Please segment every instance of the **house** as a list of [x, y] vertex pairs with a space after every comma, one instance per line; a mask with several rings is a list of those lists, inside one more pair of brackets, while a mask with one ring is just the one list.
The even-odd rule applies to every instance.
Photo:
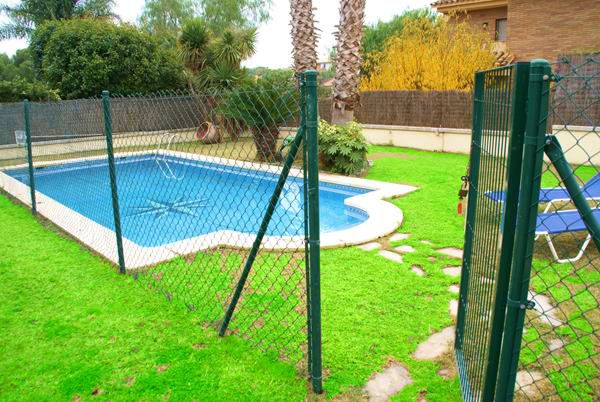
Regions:
[[437, 0], [432, 5], [438, 12], [448, 15], [453, 19], [466, 19], [489, 33], [495, 43], [495, 49], [498, 53], [511, 54], [518, 60], [529, 60], [537, 58], [544, 58], [552, 62], [561, 54], [586, 53], [600, 51], [600, 0]]

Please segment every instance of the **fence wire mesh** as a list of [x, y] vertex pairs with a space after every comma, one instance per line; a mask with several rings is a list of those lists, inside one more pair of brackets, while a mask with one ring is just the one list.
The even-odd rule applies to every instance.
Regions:
[[[600, 393], [600, 257], [589, 230], [566, 187], [565, 175], [560, 173], [556, 164], [546, 157], [542, 175], [542, 186], [529, 293], [529, 298], [534, 301], [535, 307], [527, 312], [521, 349], [515, 396], [516, 400], [594, 401]], [[600, 222], [600, 57], [596, 55], [562, 56], [553, 67], [554, 77], [551, 90], [548, 133], [553, 135], [563, 148], [567, 173], [573, 174], [596, 222]]]
[[[133, 275], [139, 284], [181, 304], [200, 318], [206, 327], [220, 328], [237, 286], [244, 286], [226, 332], [241, 335], [259, 349], [272, 352], [305, 370], [308, 356], [309, 299], [307, 230], [306, 143], [304, 129], [294, 130], [281, 128], [298, 126], [306, 110], [306, 103], [295, 82], [276, 84], [266, 82], [231, 90], [206, 93], [177, 92], [138, 97], [122, 96], [100, 99], [30, 104], [30, 132], [38, 212], [73, 237]], [[26, 147], [13, 144], [0, 149], [0, 160], [10, 183], [2, 183], [9, 193], [27, 203], [30, 199]], [[24, 123], [23, 104], [0, 108], [0, 112]], [[239, 282], [247, 263], [254, 257], [246, 282]], [[266, 229], [261, 244], [256, 248], [255, 240], [262, 229]], [[272, 198], [279, 184], [283, 184], [278, 200]], [[122, 232], [122, 253], [115, 233]], [[287, 180], [281, 181], [282, 173], [287, 171]], [[270, 205], [275, 207], [271, 215], [267, 212]], [[265, 227], [265, 216], [271, 219]], [[9, 121], [1, 115], [0, 122]]]

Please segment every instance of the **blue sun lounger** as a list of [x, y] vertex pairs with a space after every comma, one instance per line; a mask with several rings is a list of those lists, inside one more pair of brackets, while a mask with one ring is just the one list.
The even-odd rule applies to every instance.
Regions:
[[[558, 263], [575, 262], [582, 258], [592, 238], [591, 233], [587, 236], [579, 251], [575, 257], [571, 258], [560, 258], [552, 239], [552, 236], [564, 233], [586, 231], [587, 229], [586, 225], [577, 209], [561, 210], [550, 211], [554, 204], [561, 202], [568, 202], [572, 201], [568, 191], [564, 188], [546, 188], [540, 190], [540, 203], [547, 204], [543, 212], [538, 215], [536, 227], [536, 239], [542, 236], [545, 238], [552, 255]], [[581, 187], [582, 193], [587, 200], [600, 200], [600, 173], [598, 173]], [[504, 202], [505, 192], [501, 191], [487, 192], [486, 196], [497, 202]], [[592, 209], [594, 218], [600, 222], [600, 208]]]
[[[544, 188], [540, 189], [540, 197], [539, 202], [548, 204], [543, 212], [548, 212], [554, 202], [570, 201], [571, 198], [566, 188], [559, 187], [557, 188]], [[584, 184], [581, 189], [586, 199], [591, 200], [600, 200], [600, 173], [598, 173]], [[486, 196], [495, 201], [500, 202], [504, 202], [506, 194], [504, 191], [495, 191], [491, 192], [486, 192]]]
[[[564, 233], [573, 233], [588, 230], [578, 210], [574, 209], [570, 210], [562, 210], [538, 214], [536, 226], [536, 237], [545, 236], [549, 248], [553, 256], [558, 263], [574, 262], [581, 259], [592, 238], [591, 234], [588, 234], [577, 255], [572, 258], [563, 259], [559, 258], [557, 251], [552, 240], [552, 236]], [[592, 211], [593, 217], [600, 222], [600, 208], [594, 208]]]
[[[589, 205], [589, 201], [600, 201], [600, 173], [598, 173], [581, 187], [578, 183], [570, 165], [565, 158], [564, 153], [556, 136], [547, 135], [544, 151], [556, 169], [559, 176], [564, 184], [564, 188], [540, 189], [539, 202], [548, 204], [543, 212], [538, 215], [536, 226], [536, 239], [541, 236], [545, 237], [552, 254], [558, 263], [572, 262], [580, 260], [592, 239], [600, 251], [600, 212], [599, 203], [593, 208]], [[575, 258], [560, 259], [552, 240], [552, 236], [564, 233], [573, 233], [587, 230], [589, 233]], [[504, 202], [507, 194], [503, 191], [490, 191], [485, 193], [486, 197], [496, 202]], [[556, 202], [572, 202], [577, 209], [549, 211]]]

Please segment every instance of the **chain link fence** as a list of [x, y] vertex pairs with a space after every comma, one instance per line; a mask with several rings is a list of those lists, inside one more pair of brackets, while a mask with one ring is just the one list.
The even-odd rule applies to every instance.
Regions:
[[600, 393], [600, 131], [600, 60], [597, 55], [580, 55], [562, 58], [552, 66], [544, 61], [535, 61], [477, 73], [476, 80], [466, 233], [456, 337], [456, 357], [464, 399], [469, 401], [490, 400], [506, 401], [517, 400], [595, 401]]
[[[139, 284], [185, 306], [207, 326], [216, 329], [221, 335], [238, 334], [259, 350], [272, 352], [311, 375], [314, 391], [321, 392], [319, 264], [318, 171], [316, 152], [316, 129], [317, 115], [316, 74], [306, 73], [298, 83], [275, 84], [264, 80], [235, 89], [202, 93], [166, 93], [141, 97], [116, 96], [76, 101], [15, 104], [0, 109], [23, 126], [28, 141], [0, 149], [2, 187], [78, 241], [117, 265], [122, 273], [132, 274]], [[281, 134], [280, 127], [300, 124], [297, 132]], [[32, 159], [27, 163], [28, 148]]]
[[[519, 400], [543, 400], [594, 401], [600, 394], [600, 255], [592, 237], [594, 230], [583, 217], [587, 216], [600, 223], [600, 55], [563, 56], [552, 67], [554, 76], [551, 84], [548, 133], [553, 133], [564, 154], [564, 159], [552, 158], [548, 151], [542, 170], [539, 214], [535, 233], [536, 237], [528, 298], [534, 302], [534, 308], [527, 311], [519, 364], [515, 398]], [[567, 190], [573, 179], [576, 189], [591, 212], [584, 212]]]

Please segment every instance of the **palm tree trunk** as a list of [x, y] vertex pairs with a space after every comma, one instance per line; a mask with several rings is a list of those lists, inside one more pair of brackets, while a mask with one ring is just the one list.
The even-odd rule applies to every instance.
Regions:
[[317, 36], [315, 30], [314, 15], [313, 13], [312, 0], [290, 0], [291, 26], [291, 32], [293, 47], [294, 70], [297, 75], [306, 70], [316, 70], [317, 66]]
[[333, 85], [332, 124], [344, 124], [354, 119], [354, 112], [360, 101], [359, 91], [360, 71], [362, 60], [360, 52], [363, 31], [365, 4], [367, 0], [341, 0], [339, 30], [336, 35], [337, 41], [336, 71]]

